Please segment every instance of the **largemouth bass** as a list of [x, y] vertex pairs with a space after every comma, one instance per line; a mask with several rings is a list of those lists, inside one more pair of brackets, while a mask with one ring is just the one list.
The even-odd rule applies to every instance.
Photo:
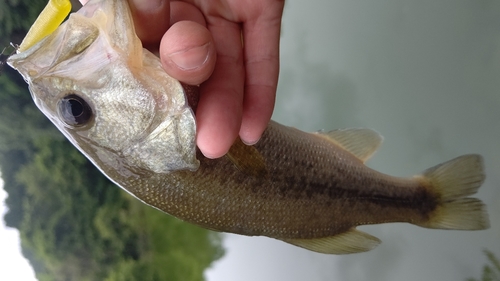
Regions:
[[487, 212], [482, 201], [468, 197], [476, 192], [484, 180], [482, 158], [478, 155], [465, 155], [436, 166], [412, 178], [399, 178], [379, 173], [363, 164], [381, 144], [382, 138], [378, 133], [365, 129], [347, 129], [328, 132], [306, 133], [271, 121], [258, 144], [249, 147], [237, 140], [226, 156], [219, 159], [206, 159], [195, 146], [196, 130], [195, 117], [196, 98], [195, 87], [186, 87], [165, 73], [158, 58], [143, 48], [135, 33], [127, 1], [91, 0], [51, 34], [33, 46], [10, 57], [7, 63], [20, 72], [28, 84], [34, 101], [39, 108], [71, 142], [109, 179], [143, 202], [178, 218], [213, 230], [253, 236], [260, 235], [275, 238], [316, 252], [339, 254], [367, 251], [379, 244], [379, 239], [356, 229], [357, 225], [405, 222], [428, 228], [473, 230], [489, 228]]

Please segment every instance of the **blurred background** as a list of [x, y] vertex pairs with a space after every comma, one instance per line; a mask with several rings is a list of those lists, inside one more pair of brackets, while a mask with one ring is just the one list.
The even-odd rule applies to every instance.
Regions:
[[[20, 255], [13, 228], [19, 230], [23, 254], [30, 262], [39, 280], [307, 280], [315, 281], [348, 280], [500, 280], [500, 177], [500, 2], [491, 0], [364, 0], [315, 0], [309, 1], [287, 0], [282, 28], [280, 81], [274, 120], [307, 131], [353, 127], [366, 127], [380, 132], [385, 138], [383, 146], [367, 164], [374, 169], [396, 176], [410, 176], [437, 164], [463, 154], [478, 153], [484, 156], [487, 179], [476, 196], [487, 204], [491, 223], [491, 229], [476, 232], [431, 230], [405, 224], [391, 224], [359, 227], [364, 231], [380, 238], [383, 243], [371, 252], [344, 256], [331, 256], [314, 253], [268, 238], [213, 233], [181, 222], [141, 204], [104, 179], [45, 119], [34, 106], [22, 78], [7, 67], [0, 78], [0, 165], [6, 193], [4, 222], [9, 228], [0, 229], [0, 279], [12, 269], [15, 279], [35, 278]], [[7, 46], [10, 41], [19, 43], [46, 1], [0, 1], [0, 46]]]

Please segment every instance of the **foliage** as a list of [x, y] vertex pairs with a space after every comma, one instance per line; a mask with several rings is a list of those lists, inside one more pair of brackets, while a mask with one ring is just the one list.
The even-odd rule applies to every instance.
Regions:
[[[62, 136], [38, 110], [33, 103], [24, 81], [16, 72], [7, 67], [0, 77], [0, 167], [5, 189], [8, 194], [6, 202], [9, 209], [4, 218], [8, 226], [18, 228], [21, 234], [23, 254], [33, 266], [40, 281], [51, 280], [203, 280], [203, 271], [216, 259], [222, 257], [221, 238], [216, 234], [180, 221], [143, 204], [110, 182]], [[6, 46], [10, 40], [18, 43], [15, 38], [22, 38], [40, 10], [46, 4], [46, 0], [1, 0], [0, 5], [0, 43]]]
[[500, 262], [498, 258], [490, 251], [485, 249], [484, 252], [488, 259], [491, 265], [486, 264], [483, 268], [482, 277], [481, 279], [469, 278], [468, 277], [467, 281], [500, 281]]
[[47, 3], [47, 0], [34, 0], [30, 1], [22, 0], [2, 0], [0, 3], [0, 34], [4, 36], [0, 36], [0, 46], [7, 46], [10, 41], [19, 44], [36, 17]]

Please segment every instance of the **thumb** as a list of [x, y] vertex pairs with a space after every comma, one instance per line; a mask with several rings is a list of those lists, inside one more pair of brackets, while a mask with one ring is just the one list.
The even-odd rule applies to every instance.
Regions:
[[165, 71], [171, 76], [185, 83], [193, 85], [198, 85], [208, 79], [212, 73], [215, 65], [216, 57], [216, 53], [214, 43], [210, 32], [202, 25], [193, 21], [179, 21], [172, 25], [164, 35], [161, 41], [160, 48], [160, 57]]

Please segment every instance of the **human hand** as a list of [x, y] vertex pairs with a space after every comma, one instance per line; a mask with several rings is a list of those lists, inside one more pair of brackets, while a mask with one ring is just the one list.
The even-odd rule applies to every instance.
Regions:
[[[198, 0], [168, 1], [170, 0], [129, 0], [135, 24], [136, 32], [146, 47], [153, 48], [159, 44], [159, 53], [163, 67], [169, 75], [187, 84], [200, 85], [200, 98], [196, 114], [197, 128], [197, 145], [203, 154], [210, 158], [222, 157], [228, 150], [238, 135], [246, 144], [256, 143], [270, 120], [274, 106], [279, 70], [279, 40], [284, 0], [220, 0], [216, 1]], [[80, 0], [83, 4], [87, 0]]]

